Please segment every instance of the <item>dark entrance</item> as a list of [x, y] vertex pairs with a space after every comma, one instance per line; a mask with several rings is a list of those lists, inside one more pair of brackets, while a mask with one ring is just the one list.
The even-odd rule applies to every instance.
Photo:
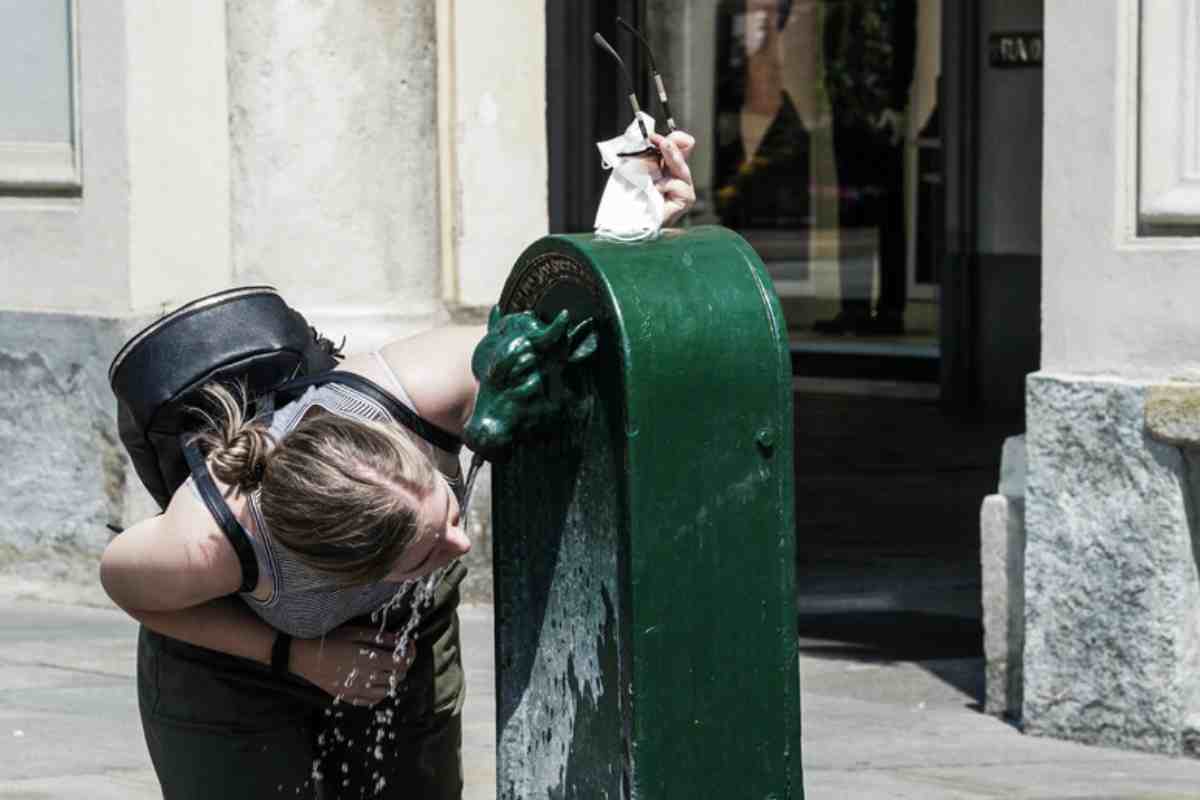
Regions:
[[[994, 32], [1041, 30], [1042, 0], [621, 0], [620, 5], [593, 1], [547, 4], [551, 227], [557, 231], [589, 231], [604, 181], [593, 142], [616, 135], [630, 121], [619, 74], [589, 41], [598, 29], [635, 65], [641, 53], [612, 25], [617, 12], [640, 25], [652, 42], [679, 124], [701, 140], [692, 160], [699, 198], [690, 222], [718, 222], [739, 231], [763, 255], [784, 305], [791, 343], [796, 408], [798, 597], [801, 632], [817, 640], [911, 658], [980, 653], [979, 509], [984, 496], [996, 491], [1003, 440], [1023, 431], [1023, 377], [1038, 367], [1040, 283], [1041, 70], [990, 68], [985, 44]], [[642, 105], [661, 117], [645, 84]]]

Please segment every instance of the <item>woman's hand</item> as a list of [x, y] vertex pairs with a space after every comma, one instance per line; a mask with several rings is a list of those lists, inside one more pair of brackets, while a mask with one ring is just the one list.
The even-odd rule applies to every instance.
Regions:
[[411, 639], [403, 656], [395, 654], [397, 634], [370, 627], [343, 625], [319, 639], [298, 639], [293, 641], [290, 660], [290, 671], [330, 694], [354, 705], [371, 706], [381, 701], [402, 682], [415, 656], [416, 644]]
[[677, 130], [666, 137], [656, 133], [650, 135], [650, 141], [662, 152], [662, 168], [663, 176], [655, 184], [665, 200], [664, 227], [674, 224], [694, 205], [696, 198], [692, 177], [687, 159], [695, 145], [695, 140], [690, 134]]

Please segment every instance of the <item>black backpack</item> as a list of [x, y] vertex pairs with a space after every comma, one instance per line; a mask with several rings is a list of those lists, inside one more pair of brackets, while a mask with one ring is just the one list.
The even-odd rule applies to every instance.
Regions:
[[228, 508], [206, 468], [203, 454], [188, 440], [204, 422], [195, 409], [203, 407], [202, 388], [212, 382], [244, 385], [254, 414], [266, 414], [296, 398], [309, 386], [333, 382], [347, 385], [378, 402], [394, 419], [439, 448], [457, 453], [461, 445], [457, 437], [423, 419], [382, 388], [361, 376], [336, 370], [341, 349], [320, 334], [270, 286], [251, 286], [226, 290], [194, 300], [159, 319], [132, 337], [114, 357], [107, 376], [117, 401], [118, 434], [141, 481], [163, 510], [178, 487], [192, 474], [206, 504], [237, 552], [243, 568], [243, 591], [251, 591], [257, 582], [257, 565], [247, 536]]

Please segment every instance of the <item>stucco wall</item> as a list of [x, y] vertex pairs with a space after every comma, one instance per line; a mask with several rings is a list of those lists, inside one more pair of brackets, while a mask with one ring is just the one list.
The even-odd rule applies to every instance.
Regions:
[[440, 295], [438, 242], [435, 7], [431, 2], [354, 3], [231, 0], [227, 3], [230, 136], [232, 144], [233, 267], [237, 282], [274, 284], [305, 310], [352, 307], [380, 312], [418, 306], [426, 310]]
[[0, 566], [14, 558], [48, 558], [58, 571], [78, 553], [89, 568], [81, 573], [92, 580], [91, 561], [111, 536], [104, 523], [127, 524], [150, 512], [149, 496], [133, 481], [117, 438], [114, 403], [106, 381], [107, 365], [125, 337], [160, 309], [228, 281], [228, 138], [225, 132], [224, 53], [225, 22], [221, 6], [132, 1], [104, 6], [78, 2], [82, 191], [79, 197], [0, 197], [0, 386], [0, 452], [13, 456], [0, 481]]
[[[31, 454], [0, 479], [0, 565], [65, 548], [81, 554], [87, 581], [95, 555], [110, 537], [105, 522], [126, 526], [151, 512], [149, 498], [128, 469], [120, 449], [105, 369], [123, 340], [152, 317], [200, 294], [240, 283], [273, 283], [321, 329], [357, 352], [492, 305], [519, 251], [547, 231], [544, 4], [530, 0], [491, 9], [455, 0], [354, 4], [284, 0], [181, 4], [128, 0], [102, 8], [79, 2], [83, 155], [82, 197], [0, 198], [0, 451]], [[487, 514], [471, 519], [477, 546], [472, 597], [490, 595]], [[443, 94], [449, 135], [439, 136], [438, 88]], [[436, 16], [446, 8], [452, 13], [439, 41]], [[454, 165], [449, 182], [438, 171], [444, 156]], [[448, 261], [443, 261], [443, 226], [450, 229]]]
[[451, 0], [441, 3], [452, 39], [445, 54], [450, 60], [450, 101], [454, 105], [443, 144], [454, 163], [447, 186], [454, 265], [448, 300], [465, 305], [489, 307], [496, 302], [509, 271], [524, 248], [548, 232], [548, 161], [546, 137], [545, 3], [532, 0], [502, 3], [476, 3]]
[[[197, 296], [227, 287], [230, 280], [229, 144], [225, 68], [225, 13], [221, 3], [161, 3], [150, 0], [138, 0], [127, 3], [126, 24], [128, 52], [127, 105], [130, 249], [127, 280], [133, 309], [151, 311], [185, 302]], [[89, 69], [95, 57], [84, 62]]]
[[1137, 91], [1137, 2], [1096, 3], [1091, 0], [1057, 0], [1046, 4], [1045, 33], [1046, 42], [1043, 213], [1044, 247], [1042, 369], [1056, 372], [1099, 373], [1150, 379], [1184, 376], [1200, 379], [1200, 360], [1194, 304], [1200, 293], [1200, 239], [1135, 238]]
[[0, 277], [4, 277], [0, 295], [0, 309], [84, 310], [95, 313], [127, 310], [131, 301], [128, 277], [129, 232], [127, 223], [130, 198], [125, 91], [127, 52], [123, 5], [108, 7], [83, 3], [78, 14], [79, 55], [84, 62], [79, 93], [82, 134], [82, 197], [71, 198], [0, 197]]
[[84, 312], [90, 314], [121, 314], [133, 311], [150, 311], [222, 285], [228, 281], [228, 138], [225, 125], [224, 14], [220, 4], [159, 4], [142, 0], [108, 5], [78, 3], [82, 191], [79, 197], [0, 197], [0, 274], [5, 277], [0, 309]]

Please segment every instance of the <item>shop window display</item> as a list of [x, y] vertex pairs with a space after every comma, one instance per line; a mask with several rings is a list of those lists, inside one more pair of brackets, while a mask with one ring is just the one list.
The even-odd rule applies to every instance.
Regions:
[[941, 0], [649, 0], [646, 21], [665, 76], [672, 84], [679, 125], [709, 136], [693, 158], [700, 197], [696, 221], [717, 222], [741, 232], [764, 257], [783, 301], [794, 345], [832, 347], [866, 340], [878, 347], [925, 346], [936, 351], [938, 228], [941, 224], [936, 99], [939, 54]]

